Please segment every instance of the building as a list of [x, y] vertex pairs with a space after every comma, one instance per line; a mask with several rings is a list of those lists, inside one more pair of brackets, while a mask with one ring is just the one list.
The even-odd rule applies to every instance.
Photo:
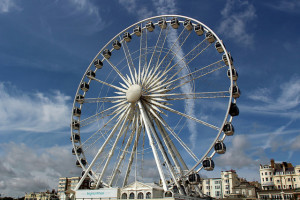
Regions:
[[300, 165], [294, 166], [290, 163], [284, 162], [279, 163], [275, 163], [274, 159], [271, 158], [270, 165], [260, 165], [260, 175], [262, 188], [263, 190], [258, 193], [258, 198], [265, 199], [271, 198], [292, 199], [296, 198], [299, 194], [300, 184]]
[[[165, 196], [163, 195], [168, 195], [168, 194], [164, 194], [164, 192], [163, 188], [156, 184], [152, 183], [142, 183], [137, 181], [123, 188], [121, 188], [121, 199], [147, 199], [158, 198], [162, 198]], [[170, 194], [169, 193], [170, 197], [172, 197], [172, 194]]]
[[221, 178], [209, 178], [207, 179], [203, 179], [202, 184], [202, 190], [203, 194], [204, 194], [211, 197], [217, 198], [221, 198], [222, 196], [222, 182]]
[[260, 165], [260, 175], [262, 187], [263, 190], [272, 190], [279, 189], [277, 190], [286, 189], [293, 189], [300, 188], [300, 165], [295, 166], [295, 167], [290, 163], [285, 162], [279, 163], [275, 163], [274, 159], [271, 159], [270, 164], [271, 165]]
[[24, 199], [25, 200], [57, 200], [58, 198], [58, 197], [54, 190], [52, 192], [46, 191], [48, 192], [36, 192], [26, 193]]
[[256, 198], [256, 194], [258, 190], [258, 188], [248, 182], [244, 179], [243, 179], [238, 186], [233, 187], [232, 192], [232, 194], [236, 194], [241, 196], [239, 197]]
[[222, 188], [223, 198], [228, 196], [233, 193], [233, 188], [239, 185], [240, 185], [240, 180], [235, 170], [230, 170], [228, 171], [222, 171], [221, 174], [222, 184]]
[[[58, 190], [58, 194], [59, 199], [67, 199], [65, 198], [69, 196], [70, 191], [74, 190], [79, 181], [80, 181], [81, 177], [73, 177], [67, 178], [69, 177], [61, 177], [63, 178], [59, 178]], [[90, 187], [89, 188], [90, 180], [88, 176], [83, 182], [80, 187], [79, 189], [89, 189]]]

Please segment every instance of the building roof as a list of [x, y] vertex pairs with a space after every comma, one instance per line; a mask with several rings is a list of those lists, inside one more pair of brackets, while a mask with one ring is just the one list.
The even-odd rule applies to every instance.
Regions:
[[163, 188], [158, 185], [154, 183], [144, 183], [137, 181], [134, 182], [128, 185], [121, 189], [124, 190], [145, 190], [154, 189], [163, 190]]

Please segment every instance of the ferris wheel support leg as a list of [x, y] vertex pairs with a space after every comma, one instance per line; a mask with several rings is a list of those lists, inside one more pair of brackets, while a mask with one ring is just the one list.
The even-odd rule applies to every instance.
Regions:
[[178, 161], [178, 159], [181, 163], [184, 170], [188, 170], [188, 168], [186, 164], [182, 158], [174, 144], [169, 136], [161, 123], [157, 120], [155, 120], [158, 127], [163, 136], [164, 139], [165, 137], [166, 142], [165, 142], [167, 146], [171, 153], [173, 159], [178, 169], [182, 173], [180, 165]]
[[111, 132], [109, 136], [108, 137], [105, 142], [99, 150], [94, 158], [87, 169], [86, 169], [84, 174], [76, 186], [74, 190], [75, 191], [77, 191], [87, 176], [89, 172], [95, 163], [98, 158], [101, 154], [104, 148], [114, 134], [124, 118], [125, 113], [126, 113], [127, 109], [126, 110], [120, 117], [114, 128]]
[[168, 190], [167, 187], [165, 176], [163, 172], [161, 162], [160, 162], [156, 148], [151, 134], [150, 131], [149, 127], [151, 124], [149, 119], [145, 112], [145, 110], [140, 100], [137, 102], [145, 125], [147, 135], [148, 135], [150, 145], [153, 151], [154, 158], [157, 166], [158, 168], [159, 174], [163, 184], [163, 188], [166, 192]]

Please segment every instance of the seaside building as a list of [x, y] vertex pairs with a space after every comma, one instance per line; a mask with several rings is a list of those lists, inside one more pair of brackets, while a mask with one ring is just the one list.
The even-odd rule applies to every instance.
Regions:
[[221, 174], [222, 184], [222, 188], [223, 198], [228, 196], [233, 193], [233, 188], [239, 185], [240, 185], [240, 180], [235, 170], [229, 170], [227, 171], [222, 171]]
[[46, 191], [48, 192], [36, 192], [26, 193], [24, 199], [25, 200], [58, 200], [58, 197], [54, 190], [52, 192]]
[[221, 198], [222, 196], [222, 182], [221, 178], [210, 178], [206, 179], [203, 179], [202, 184], [202, 190], [203, 194], [216, 198]]
[[[63, 178], [59, 178], [58, 191], [57, 196], [58, 194], [59, 199], [66, 199], [72, 191], [73, 191], [77, 184], [80, 180], [81, 177], [69, 177], [71, 178], [65, 177], [61, 177]], [[88, 189], [90, 188], [89, 185], [90, 180], [88, 176], [81, 185], [80, 188], [81, 189]]]
[[291, 199], [299, 193], [300, 183], [300, 165], [294, 166], [290, 163], [284, 162], [279, 163], [275, 163], [274, 159], [271, 158], [270, 165], [260, 165], [260, 174], [262, 189], [262, 191], [258, 192], [258, 198], [280, 198]]

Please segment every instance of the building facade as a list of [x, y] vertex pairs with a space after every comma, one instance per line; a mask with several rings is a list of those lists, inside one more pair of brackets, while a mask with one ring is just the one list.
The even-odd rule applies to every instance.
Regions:
[[229, 197], [233, 192], [233, 188], [239, 185], [240, 185], [240, 180], [235, 170], [231, 170], [227, 171], [222, 171], [221, 174], [222, 184], [222, 188], [223, 198], [225, 197]]
[[295, 189], [300, 188], [300, 165], [295, 166], [295, 167], [290, 163], [285, 162], [279, 163], [275, 163], [274, 159], [271, 159], [270, 164], [271, 165], [260, 165], [260, 175], [262, 187], [263, 190], [276, 190]]
[[[68, 196], [70, 191], [74, 190], [79, 181], [80, 181], [81, 177], [69, 177], [71, 178], [65, 177], [61, 177], [63, 178], [59, 178], [58, 190], [57, 194], [60, 200], [61, 199], [66, 199]], [[88, 176], [83, 182], [79, 189], [90, 189], [89, 184], [90, 184], [90, 180]]]

